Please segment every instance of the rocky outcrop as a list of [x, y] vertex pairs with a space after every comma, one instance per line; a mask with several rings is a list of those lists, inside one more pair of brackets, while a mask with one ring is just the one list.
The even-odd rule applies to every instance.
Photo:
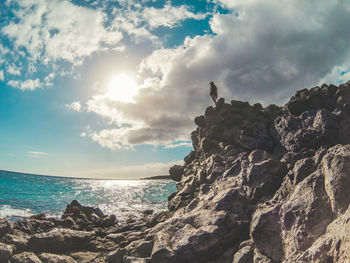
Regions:
[[[182, 175], [176, 174], [177, 192], [169, 197], [168, 209], [175, 212], [173, 217], [158, 225], [163, 228], [156, 231], [156, 239], [151, 256], [152, 262], [207, 262], [344, 262], [348, 260], [346, 249], [341, 250], [340, 245], [348, 246], [345, 228], [341, 237], [337, 236], [337, 221], [344, 229], [347, 223], [344, 214], [348, 213], [350, 178], [349, 154], [350, 92], [350, 82], [339, 86], [325, 85], [307, 90], [298, 91], [285, 106], [280, 108], [273, 105], [264, 108], [257, 104], [250, 107], [248, 103], [233, 101], [229, 105], [220, 98], [216, 108], [209, 107], [202, 116], [196, 118], [195, 123], [198, 127], [192, 134], [194, 151], [185, 157], [183, 168], [176, 167], [176, 171], [183, 171]], [[219, 211], [227, 216], [225, 224], [220, 224], [214, 221]], [[209, 227], [215, 228], [217, 235], [209, 231], [204, 236], [203, 232]]]
[[222, 98], [218, 100], [216, 108], [208, 107], [204, 114], [195, 118], [196, 130], [191, 134], [194, 150], [184, 158], [184, 165], [173, 166], [168, 173], [176, 183], [177, 191], [168, 197], [168, 210], [154, 215], [152, 211], [145, 211], [142, 218], [119, 224], [116, 216], [106, 216], [98, 208], [86, 207], [75, 201], [68, 205], [61, 219], [47, 218], [42, 214], [13, 223], [0, 218], [0, 255], [4, 262], [41, 262], [180, 263], [237, 263], [350, 262], [350, 194], [350, 82], [339, 86], [329, 85], [298, 91], [283, 108], [273, 105], [264, 108], [259, 103], [252, 106], [247, 102], [233, 101], [226, 103]]

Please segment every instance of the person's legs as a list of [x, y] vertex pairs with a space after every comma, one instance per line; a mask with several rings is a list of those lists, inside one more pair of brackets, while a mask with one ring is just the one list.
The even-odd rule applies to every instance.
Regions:
[[213, 101], [215, 105], [216, 108], [216, 106], [217, 96], [213, 95], [211, 96]]

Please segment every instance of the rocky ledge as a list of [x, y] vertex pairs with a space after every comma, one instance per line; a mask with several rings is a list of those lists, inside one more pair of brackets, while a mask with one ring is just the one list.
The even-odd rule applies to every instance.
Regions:
[[258, 104], [251, 106], [248, 102], [232, 101], [229, 105], [221, 97], [216, 108], [208, 107], [203, 115], [195, 118], [196, 130], [191, 134], [194, 151], [185, 157], [183, 166], [174, 166], [169, 171], [171, 178], [177, 182], [177, 191], [168, 197], [168, 211], [155, 214], [151, 211], [145, 211], [142, 219], [118, 225], [116, 217], [104, 215], [98, 208], [85, 207], [74, 201], [68, 206], [61, 219], [46, 218], [43, 214], [13, 222], [0, 219], [0, 262], [45, 262], [188, 263], [245, 263], [304, 262], [350, 262], [350, 148], [350, 82], [339, 86], [327, 85], [298, 91], [283, 108], [272, 104], [265, 108]]

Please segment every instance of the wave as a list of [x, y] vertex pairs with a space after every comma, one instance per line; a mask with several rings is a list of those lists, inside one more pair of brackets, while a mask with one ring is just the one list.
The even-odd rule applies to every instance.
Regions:
[[22, 217], [26, 217], [34, 215], [34, 213], [28, 208], [14, 208], [9, 205], [0, 205], [0, 216], [4, 218]]

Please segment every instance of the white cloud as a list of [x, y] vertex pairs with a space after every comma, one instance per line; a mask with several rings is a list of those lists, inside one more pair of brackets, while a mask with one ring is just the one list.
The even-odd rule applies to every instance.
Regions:
[[[115, 17], [113, 24], [113, 28], [125, 32], [130, 36], [132, 36], [134, 41], [137, 43], [143, 40], [151, 40], [155, 46], [161, 47], [162, 45], [157, 36], [151, 32], [156, 28], [162, 26], [170, 28], [180, 26], [182, 21], [189, 19], [201, 20], [206, 18], [208, 14], [197, 14], [191, 11], [190, 7], [186, 5], [175, 7], [170, 4], [168, 1], [163, 8], [148, 7], [144, 8], [142, 5], [129, 2], [128, 4], [128, 8], [124, 9], [120, 9], [114, 8], [113, 13]], [[133, 5], [133, 9], [129, 7]]]
[[103, 147], [109, 148], [109, 149], [113, 150], [117, 150], [122, 148], [131, 149], [131, 145], [128, 142], [126, 136], [127, 132], [130, 131], [130, 128], [127, 128], [123, 127], [125, 128], [113, 129], [105, 129], [99, 132], [96, 132], [89, 134], [93, 141], [97, 142]]
[[11, 80], [7, 82], [8, 85], [13, 87], [16, 88], [23, 90], [34, 90], [43, 86], [38, 78], [34, 80], [30, 79], [23, 81], [17, 81]]
[[150, 88], [139, 89], [139, 93], [135, 98], [135, 103], [126, 103], [114, 101], [107, 96], [102, 94], [95, 96], [87, 102], [87, 110], [102, 116], [115, 125], [115, 128], [92, 132], [90, 128], [88, 133], [91, 138], [102, 146], [115, 150], [123, 148], [131, 149], [135, 145], [140, 144], [167, 145], [171, 144], [174, 140], [179, 141], [188, 140], [190, 132], [193, 127], [191, 117], [183, 112], [175, 110], [169, 112], [170, 108], [176, 108], [175, 102], [171, 96], [164, 98], [161, 93], [159, 97], [155, 96], [156, 91], [154, 91]]
[[54, 79], [55, 75], [54, 73], [51, 73], [44, 78], [45, 84], [45, 86], [51, 86], [53, 85], [52, 80]]
[[350, 57], [349, 55], [348, 63], [344, 65], [335, 66], [326, 76], [319, 81], [318, 85], [322, 85], [324, 83], [329, 83], [338, 84], [346, 82], [350, 80]]
[[80, 101], [77, 101], [70, 104], [66, 104], [66, 107], [75, 111], [80, 112], [82, 111], [82, 107]]
[[49, 153], [44, 152], [32, 151], [28, 151], [27, 153], [29, 157], [38, 158], [43, 157]]
[[137, 43], [142, 40], [150, 40], [154, 42], [157, 42], [158, 38], [154, 35], [143, 25], [142, 24], [143, 21], [139, 19], [140, 15], [140, 12], [136, 10], [124, 10], [114, 9], [113, 13], [115, 17], [113, 21], [113, 28], [125, 32], [129, 35], [134, 37], [133, 40]]
[[122, 34], [117, 31], [110, 30], [104, 27], [105, 18], [105, 14], [98, 9], [92, 9], [80, 6], [77, 6], [66, 0], [61, 1], [57, 0], [48, 1], [40, 0], [29, 0], [27, 1], [18, 1], [20, 9], [15, 12], [17, 20], [2, 28], [2, 32], [9, 37], [13, 41], [16, 48], [24, 47], [34, 61], [41, 60], [51, 61], [64, 60], [74, 64], [80, 64], [84, 58], [101, 49], [105, 45], [117, 45], [122, 38]]
[[190, 11], [190, 9], [188, 6], [184, 5], [177, 7], [172, 6], [169, 1], [163, 8], [159, 8], [149, 7], [144, 9], [142, 13], [143, 18], [144, 18], [152, 29], [161, 26], [172, 28], [176, 26], [179, 26], [181, 22], [187, 19], [192, 19], [201, 20], [206, 18], [207, 14], [196, 14]]
[[13, 75], [21, 75], [20, 69], [18, 68], [14, 65], [11, 65], [7, 67], [6, 70], [7, 73]]
[[183, 142], [179, 143], [175, 143], [174, 145], [174, 143], [166, 145], [165, 146], [164, 148], [168, 149], [180, 147], [192, 147], [192, 143], [188, 142]]
[[9, 49], [8, 48], [3, 46], [1, 42], [0, 45], [0, 54], [3, 55], [7, 54], [9, 51]]
[[0, 80], [3, 81], [4, 81], [4, 71], [0, 70]]

